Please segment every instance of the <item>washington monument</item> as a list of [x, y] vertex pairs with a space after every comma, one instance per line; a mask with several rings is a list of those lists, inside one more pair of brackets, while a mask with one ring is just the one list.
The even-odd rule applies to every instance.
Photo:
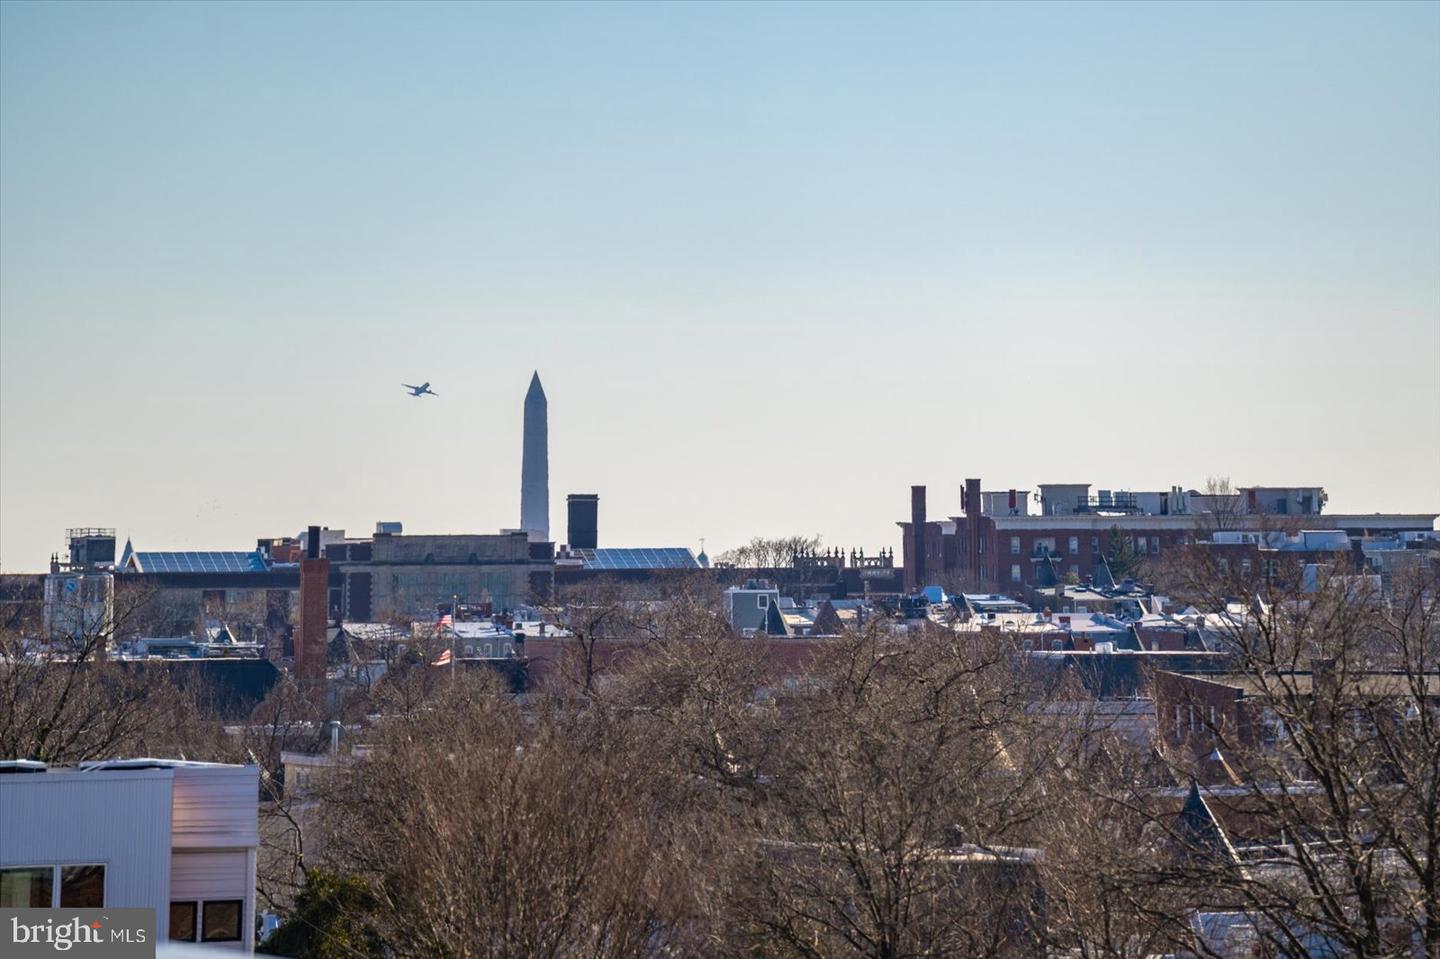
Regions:
[[521, 527], [542, 540], [549, 541], [548, 494], [548, 403], [537, 371], [533, 375], [524, 403], [521, 508]]

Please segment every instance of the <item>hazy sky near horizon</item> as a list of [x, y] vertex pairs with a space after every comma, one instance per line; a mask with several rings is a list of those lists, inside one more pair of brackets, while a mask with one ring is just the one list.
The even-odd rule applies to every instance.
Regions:
[[[1131, 489], [1201, 486], [1213, 474], [1244, 484], [1325, 484], [1333, 511], [1440, 511], [1440, 4], [636, 4], [6, 4], [0, 5], [0, 568], [41, 570], [68, 525], [112, 525], [143, 549], [239, 548], [316, 523], [364, 532], [389, 519], [415, 532], [482, 532], [518, 525], [522, 397], [536, 368], [550, 397], [551, 531], [563, 540], [565, 492], [599, 492], [601, 545], [731, 546], [756, 534], [817, 533], [842, 546], [895, 546], [911, 483], [929, 484], [931, 515], [955, 514], [966, 475], [997, 489], [1071, 480]], [[429, 380], [440, 398], [410, 400], [398, 384]]]

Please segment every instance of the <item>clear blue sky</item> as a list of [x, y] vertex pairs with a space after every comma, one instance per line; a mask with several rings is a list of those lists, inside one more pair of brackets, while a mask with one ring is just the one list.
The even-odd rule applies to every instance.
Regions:
[[[518, 524], [521, 403], [533, 368], [550, 397], [552, 526], [562, 532], [565, 492], [599, 492], [603, 543], [730, 546], [754, 534], [819, 533], [840, 546], [893, 545], [911, 482], [930, 484], [932, 514], [955, 513], [964, 476], [1001, 488], [1064, 480], [1138, 489], [1201, 485], [1213, 473], [1244, 483], [1326, 484], [1334, 511], [1440, 509], [1440, 4], [702, 5], [3, 4], [0, 9], [0, 561], [6, 570], [40, 569], [69, 525], [115, 525], [141, 548], [239, 548], [316, 523], [365, 531], [390, 518], [415, 531], [488, 531]], [[431, 380], [440, 399], [408, 400], [398, 384]]]

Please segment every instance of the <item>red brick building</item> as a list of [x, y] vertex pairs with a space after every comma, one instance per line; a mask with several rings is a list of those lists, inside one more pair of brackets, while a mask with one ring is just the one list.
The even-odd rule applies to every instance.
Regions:
[[[912, 487], [911, 521], [901, 522], [906, 589], [939, 584], [952, 591], [1011, 592], [1042, 581], [1041, 566], [1052, 567], [1058, 577], [1090, 581], [1099, 560], [1114, 549], [1113, 538], [1120, 537], [1135, 555], [1153, 563], [1177, 547], [1199, 540], [1208, 541], [1221, 514], [1234, 529], [1293, 529], [1290, 541], [1261, 556], [1271, 542], [1227, 545], [1241, 565], [1247, 553], [1257, 566], [1268, 558], [1277, 564], [1305, 553], [1325, 555], [1313, 562], [1331, 562], [1342, 549], [1332, 541], [1308, 543], [1321, 530], [1350, 537], [1433, 530], [1436, 514], [1396, 514], [1320, 515], [1326, 497], [1321, 487], [1244, 487], [1224, 498], [1175, 487], [1168, 491], [1139, 492], [1099, 490], [1092, 495], [1089, 484], [1042, 484], [1033, 496], [1028, 490], [984, 491], [978, 478], [964, 481], [960, 513], [941, 520], [928, 519], [925, 487]], [[1038, 512], [1031, 513], [1033, 501], [1038, 501]]]
[[941, 521], [926, 521], [920, 544], [925, 582], [917, 582], [915, 522], [901, 522], [906, 586], [911, 589], [938, 583], [950, 588], [990, 592], [1012, 592], [1040, 579], [1038, 568], [1052, 562], [1061, 576], [1072, 574], [1081, 581], [1089, 581], [1100, 558], [1110, 551], [1117, 529], [1136, 553], [1152, 558], [1193, 539], [1198, 518], [1190, 515], [1113, 514], [1098, 512], [1071, 513], [1066, 515], [986, 514], [984, 503], [1010, 502], [1010, 495], [982, 492], [979, 479], [966, 480], [960, 514]]

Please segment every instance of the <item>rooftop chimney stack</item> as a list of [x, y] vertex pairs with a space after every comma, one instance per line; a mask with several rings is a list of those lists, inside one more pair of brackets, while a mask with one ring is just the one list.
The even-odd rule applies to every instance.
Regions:
[[983, 508], [981, 490], [981, 480], [974, 478], [965, 480], [963, 509], [967, 518], [977, 519], [983, 514]]
[[568, 544], [571, 549], [596, 549], [598, 545], [598, 494], [568, 494], [567, 499], [567, 534]]
[[926, 531], [926, 486], [916, 484], [912, 489], [911, 517], [914, 588], [919, 589], [924, 587], [926, 574], [925, 561]]
[[328, 612], [329, 562], [320, 555], [321, 527], [312, 525], [307, 528], [306, 553], [300, 564], [300, 625], [294, 646], [294, 669], [296, 677], [301, 683], [323, 683], [326, 673]]

